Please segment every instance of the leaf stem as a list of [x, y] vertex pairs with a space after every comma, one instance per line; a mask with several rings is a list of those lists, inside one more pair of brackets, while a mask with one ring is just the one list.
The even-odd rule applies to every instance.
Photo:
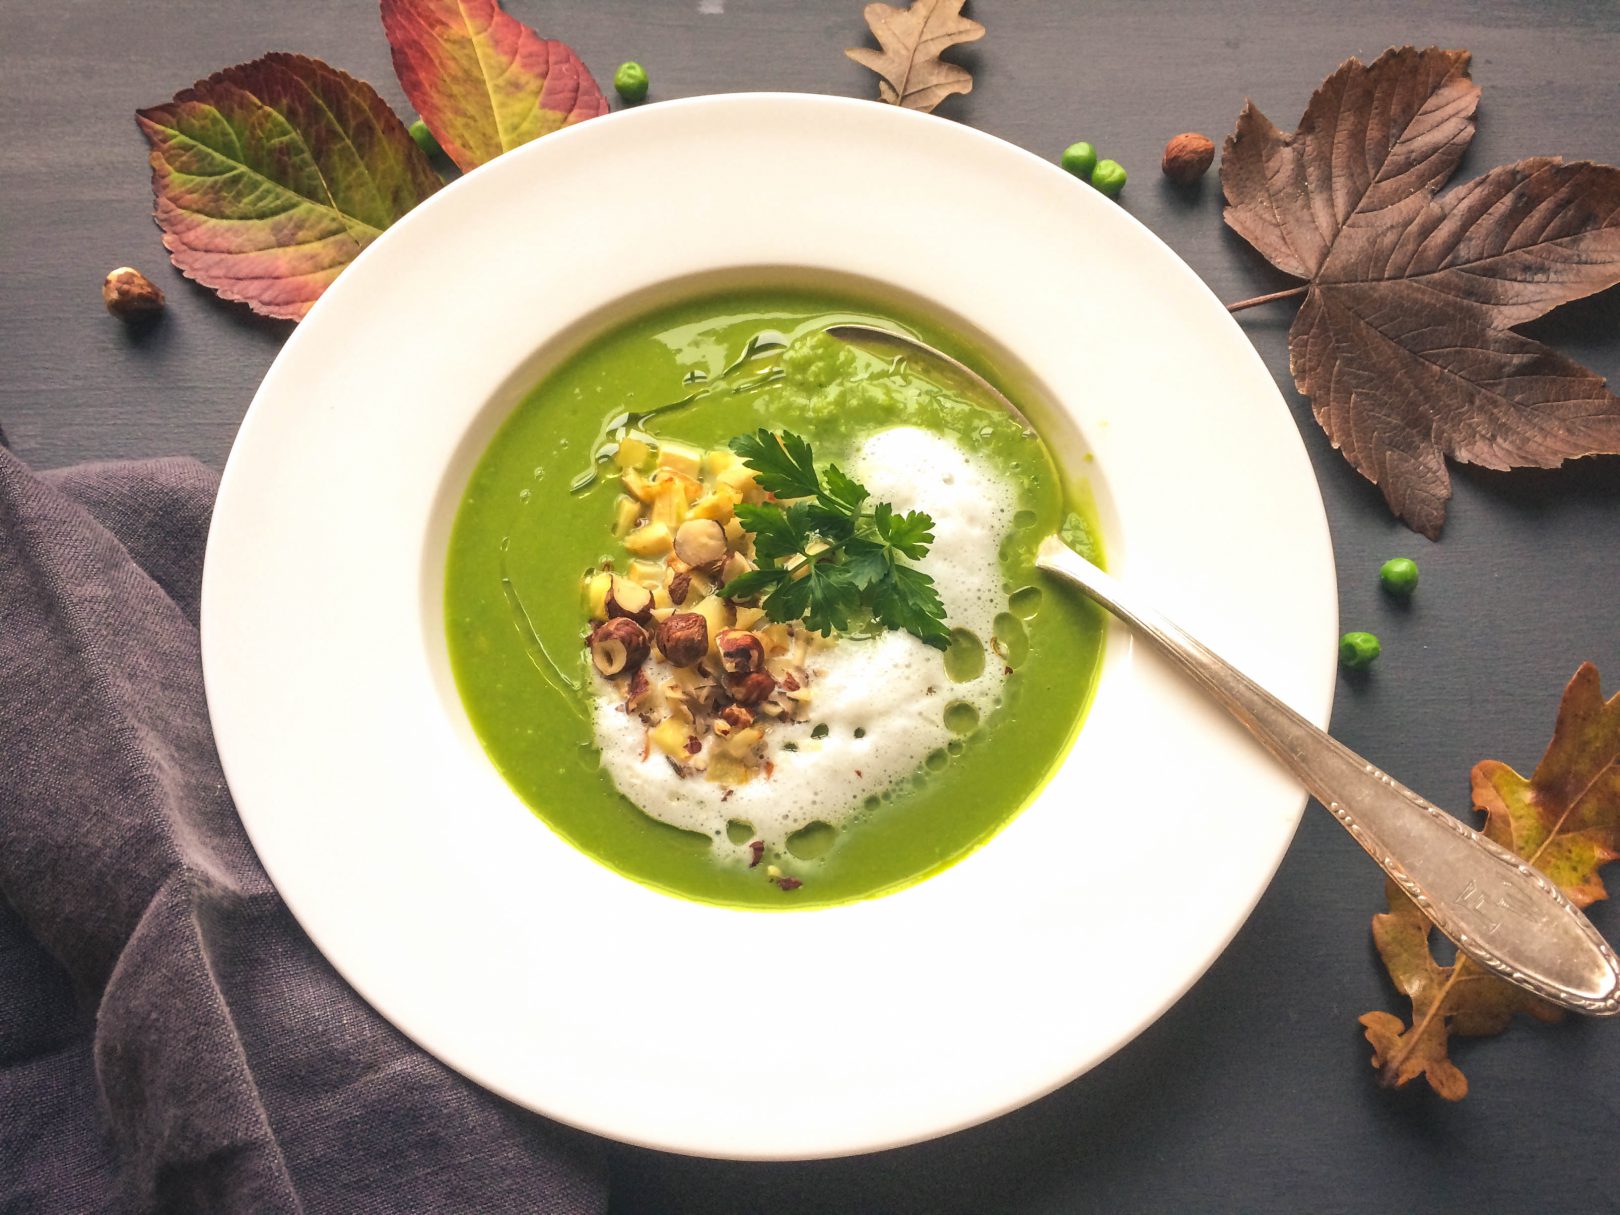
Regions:
[[1243, 300], [1227, 305], [1227, 310], [1233, 313], [1268, 303], [1304, 294], [1309, 289], [1309, 284], [1295, 287]]
[[[1451, 992], [1460, 980], [1475, 978], [1473, 974], [1464, 973], [1473, 960], [1459, 951], [1450, 975], [1428, 1010], [1420, 1021], [1415, 1020], [1406, 1047], [1391, 1058], [1386, 1065], [1392, 1074], [1398, 1074], [1399, 1067], [1416, 1047], [1424, 1032], [1437, 1015], [1446, 1015], [1445, 1003]], [[1604, 769], [1599, 769], [1588, 784], [1568, 802], [1542, 842], [1526, 860], [1532, 865], [1536, 864], [1547, 849], [1561, 834], [1572, 812], [1591, 790]]]

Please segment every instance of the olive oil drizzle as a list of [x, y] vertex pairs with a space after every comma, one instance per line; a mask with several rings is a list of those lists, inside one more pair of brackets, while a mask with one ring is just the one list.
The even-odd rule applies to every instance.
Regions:
[[553, 659], [542, 642], [507, 570], [504, 555], [502, 561], [501, 583], [511, 614], [514, 626], [532, 663], [551, 688], [556, 691], [574, 716], [584, 718], [584, 710], [579, 695], [581, 682], [567, 675]]
[[642, 410], [629, 410], [616, 413], [606, 419], [591, 446], [591, 464], [570, 482], [571, 493], [582, 493], [599, 480], [599, 470], [611, 461], [621, 441], [632, 431], [643, 429], [650, 419], [678, 411], [721, 389], [727, 389], [736, 394], [751, 392], [782, 379], [786, 375], [780, 365], [766, 366], [753, 378], [733, 383], [732, 379], [741, 371], [752, 368], [757, 361], [785, 350], [790, 343], [787, 336], [775, 330], [766, 329], [750, 338], [737, 358], [712, 380], [706, 379], [701, 372], [690, 372], [684, 382], [701, 385], [682, 398]]

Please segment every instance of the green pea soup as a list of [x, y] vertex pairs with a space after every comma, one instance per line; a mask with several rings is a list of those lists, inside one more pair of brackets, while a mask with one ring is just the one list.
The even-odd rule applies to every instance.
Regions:
[[[688, 298], [633, 317], [594, 337], [543, 378], [502, 425], [473, 470], [448, 540], [444, 608], [450, 666], [468, 717], [490, 760], [533, 811], [568, 842], [621, 874], [672, 895], [757, 910], [816, 907], [881, 895], [938, 872], [986, 841], [1030, 801], [1068, 750], [1088, 706], [1101, 660], [1104, 620], [1095, 606], [1048, 583], [1033, 564], [1037, 544], [1056, 530], [1095, 559], [1101, 555], [1086, 486], [1066, 480], [1042, 444], [1006, 415], [961, 398], [900, 361], [878, 358], [825, 336], [828, 325], [854, 322], [912, 334], [968, 362], [995, 382], [1003, 378], [978, 352], [936, 324], [852, 296], [810, 291], [751, 289]], [[959, 634], [944, 659], [949, 679], [971, 679], [988, 661], [1007, 668], [997, 707], [981, 717], [939, 696], [953, 740], [900, 783], [869, 791], [861, 809], [839, 829], [803, 831], [753, 869], [720, 855], [710, 837], [663, 824], [618, 792], [595, 747], [592, 725], [593, 675], [581, 640], [588, 627], [580, 581], [607, 561], [624, 570], [628, 556], [611, 528], [620, 486], [611, 453], [627, 429], [706, 450], [757, 427], [798, 432], [814, 445], [818, 465], [847, 459], [865, 438], [899, 424], [930, 429], [976, 456], [1015, 489], [1019, 509], [999, 555], [1006, 602], [990, 638]], [[778, 873], [803, 882], [789, 891], [770, 878]], [[734, 821], [730, 837], [745, 840], [751, 825]]]

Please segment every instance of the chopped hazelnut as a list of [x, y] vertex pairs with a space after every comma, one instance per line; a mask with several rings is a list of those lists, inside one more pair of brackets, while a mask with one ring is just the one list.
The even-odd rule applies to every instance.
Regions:
[[738, 703], [724, 707], [720, 712], [719, 717], [729, 726], [735, 730], [745, 729], [754, 723], [754, 714], [747, 708]]
[[633, 620], [621, 616], [609, 620], [597, 627], [590, 636], [589, 645], [593, 663], [604, 676], [611, 677], [639, 667], [649, 655], [649, 641], [645, 630]]
[[675, 553], [687, 566], [697, 569], [716, 567], [725, 560], [728, 551], [724, 527], [713, 519], [688, 519], [675, 531], [674, 542]]
[[676, 612], [658, 626], [656, 637], [658, 649], [667, 661], [678, 667], [688, 667], [696, 663], [707, 653], [709, 642], [707, 621], [701, 614], [693, 612]]
[[604, 606], [609, 618], [626, 618], [643, 623], [649, 619], [653, 603], [652, 594], [648, 589], [621, 576], [613, 575], [604, 600]]
[[765, 658], [764, 648], [759, 638], [751, 632], [734, 629], [720, 631], [716, 638], [716, 644], [722, 666], [727, 673], [733, 675], [744, 675], [759, 670], [764, 666]]
[[649, 521], [627, 534], [623, 541], [625, 548], [635, 555], [645, 557], [658, 557], [669, 552], [672, 545], [672, 539], [669, 527], [663, 522]]
[[690, 592], [692, 580], [691, 572], [681, 571], [672, 577], [668, 586], [668, 593], [672, 603], [679, 606], [684, 604]]
[[649, 725], [652, 720], [651, 714], [653, 689], [644, 667], [638, 667], [631, 676], [628, 685], [624, 707], [625, 712], [640, 715]]

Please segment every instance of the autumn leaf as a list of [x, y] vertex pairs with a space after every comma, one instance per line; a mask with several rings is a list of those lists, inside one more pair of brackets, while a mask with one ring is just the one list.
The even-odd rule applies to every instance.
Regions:
[[299, 320], [324, 289], [377, 235], [438, 188], [439, 179], [398, 118], [368, 84], [316, 60], [290, 54], [273, 54], [223, 71], [178, 94], [171, 102], [137, 112], [138, 123], [150, 144], [156, 218], [172, 260], [185, 275], [265, 315]]
[[931, 111], [950, 95], [972, 91], [972, 75], [962, 66], [942, 60], [941, 53], [954, 45], [975, 41], [984, 36], [986, 27], [960, 14], [965, 0], [916, 0], [904, 9], [881, 3], [867, 4], [863, 16], [882, 49], [850, 48], [845, 53], [850, 59], [880, 75], [879, 92], [882, 101], [921, 111]]
[[[1471, 776], [1474, 806], [1486, 815], [1484, 834], [1533, 863], [1579, 908], [1607, 896], [1598, 870], [1620, 855], [1620, 692], [1604, 702], [1596, 668], [1588, 662], [1575, 673], [1564, 693], [1552, 741], [1529, 780], [1505, 764], [1490, 759], [1476, 765]], [[1390, 911], [1373, 917], [1374, 942], [1394, 984], [1412, 1003], [1412, 1024], [1388, 1012], [1371, 1012], [1360, 1018], [1382, 1084], [1398, 1088], [1421, 1075], [1440, 1096], [1457, 1101], [1467, 1094], [1467, 1080], [1447, 1054], [1452, 1036], [1487, 1036], [1502, 1032], [1517, 1012], [1548, 1023], [1563, 1017], [1561, 1010], [1494, 976], [1461, 954], [1452, 965], [1441, 965], [1430, 952], [1431, 922], [1394, 882], [1385, 883]]]
[[382, 19], [397, 76], [406, 95], [453, 162], [465, 172], [542, 135], [608, 112], [608, 103], [582, 61], [565, 43], [544, 38], [503, 11], [495, 0], [381, 0]]
[[1620, 400], [1591, 371], [1511, 328], [1620, 282], [1620, 168], [1537, 157], [1499, 168], [1438, 197], [1472, 139], [1480, 90], [1468, 77], [1468, 52], [1405, 48], [1389, 50], [1369, 67], [1351, 58], [1316, 90], [1295, 133], [1283, 134], [1250, 101], [1226, 142], [1221, 173], [1228, 224], [1279, 269], [1309, 284], [1232, 307], [1304, 294], [1289, 335], [1292, 373], [1331, 440], [1409, 526], [1433, 539], [1439, 534], [1451, 489], [1445, 458], [1493, 469], [1556, 466], [1568, 459], [1620, 451]]

